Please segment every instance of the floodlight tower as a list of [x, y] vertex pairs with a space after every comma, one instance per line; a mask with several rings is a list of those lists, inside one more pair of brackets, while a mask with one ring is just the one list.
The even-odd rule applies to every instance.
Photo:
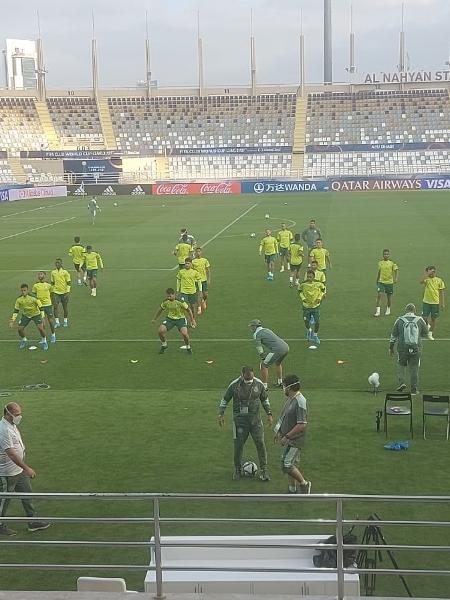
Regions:
[[37, 10], [36, 17], [37, 15], [38, 38], [36, 41], [36, 51], [37, 57], [36, 66], [37, 82], [38, 96], [40, 101], [45, 101], [46, 97], [46, 74], [47, 72], [44, 65], [44, 61], [43, 46], [41, 35], [40, 20], [39, 12]]
[[300, 10], [300, 26], [299, 49], [299, 59], [300, 71], [299, 75], [300, 83], [300, 94], [303, 98], [305, 89], [305, 49], [303, 29], [303, 12], [304, 11]]
[[92, 86], [94, 97], [97, 100], [98, 92], [98, 71], [97, 48], [95, 34], [95, 25], [94, 12], [92, 12], [92, 30], [91, 53], [92, 80]]
[[253, 33], [253, 9], [251, 9], [250, 14], [250, 36], [251, 68], [251, 92], [252, 96], [256, 96], [256, 58], [255, 41]]
[[152, 75], [151, 70], [151, 51], [149, 35], [148, 17], [148, 13], [146, 10], [145, 17], [146, 30], [145, 51], [146, 78], [145, 80], [146, 84], [146, 89], [147, 97], [151, 97], [151, 79]]
[[404, 23], [405, 5], [406, 4], [402, 3], [401, 29], [400, 33], [399, 56], [398, 71], [402, 73], [406, 71], [406, 51], [405, 38]]
[[350, 7], [350, 25], [349, 48], [349, 65], [346, 69], [349, 74], [352, 75], [356, 72], [355, 57], [355, 35], [353, 31], [353, 4]]
[[200, 12], [198, 9], [197, 14], [197, 37], [198, 59], [198, 81], [199, 97], [203, 97], [204, 85], [204, 78], [203, 55], [203, 42], [200, 33]]
[[331, 7], [331, 0], [324, 0], [324, 83], [331, 85], [333, 80], [333, 69], [332, 46], [332, 30]]

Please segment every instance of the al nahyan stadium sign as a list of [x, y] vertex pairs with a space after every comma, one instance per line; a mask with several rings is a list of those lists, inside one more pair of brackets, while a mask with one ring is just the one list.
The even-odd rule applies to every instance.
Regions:
[[364, 83], [369, 84], [407, 83], [432, 82], [450, 82], [450, 70], [439, 70], [437, 71], [412, 71], [388, 73], [384, 72], [378, 73], [367, 73], [364, 78]]

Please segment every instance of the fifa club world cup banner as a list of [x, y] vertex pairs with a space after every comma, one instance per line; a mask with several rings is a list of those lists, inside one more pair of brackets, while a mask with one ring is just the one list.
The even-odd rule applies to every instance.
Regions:
[[9, 201], [13, 201], [20, 200], [38, 198], [61, 197], [67, 196], [67, 186], [41, 186], [37, 187], [33, 187], [9, 189], [8, 191], [9, 195]]
[[381, 191], [394, 191], [417, 190], [422, 190], [422, 179], [416, 179], [384, 178], [382, 179], [339, 179], [331, 180], [329, 187], [330, 191], [341, 192]]
[[[117, 150], [105, 150], [54, 150], [32, 151], [20, 151], [20, 158], [31, 159], [79, 159], [102, 158], [107, 159], [116, 156], [120, 156], [122, 153]], [[137, 151], [135, 154], [139, 154]]]
[[253, 193], [257, 194], [272, 193], [295, 193], [310, 192], [329, 191], [329, 181], [322, 180], [324, 181], [268, 181], [246, 182], [242, 182], [242, 193]]
[[223, 182], [201, 183], [174, 183], [168, 182], [166, 183], [153, 184], [152, 189], [154, 195], [196, 195], [219, 194], [241, 194], [241, 182]]

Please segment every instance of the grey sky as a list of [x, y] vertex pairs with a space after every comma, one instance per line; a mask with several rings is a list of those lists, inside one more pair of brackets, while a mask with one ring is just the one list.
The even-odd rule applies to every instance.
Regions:
[[[257, 76], [258, 83], [298, 83], [298, 50], [299, 14], [302, 7], [307, 58], [306, 77], [311, 83], [322, 79], [322, 0], [126, 0], [79, 0], [75, 2], [56, 0], [2, 0], [0, 7], [0, 44], [2, 48], [6, 37], [32, 39], [36, 37], [35, 9], [39, 8], [49, 88], [89, 87], [90, 81], [91, 10], [95, 14], [101, 85], [107, 87], [134, 86], [137, 80], [144, 78], [145, 9], [149, 11], [152, 52], [152, 71], [160, 86], [196, 85], [197, 80], [196, 57], [196, 31], [197, 9], [200, 10], [204, 55], [206, 85], [246, 84], [249, 80], [249, 48], [250, 8], [254, 9], [254, 33], [256, 42]], [[395, 70], [398, 59], [398, 36], [401, 12], [401, 0], [353, 0], [358, 73]], [[412, 69], [442, 69], [449, 58], [450, 30], [450, 0], [405, 0], [407, 44]], [[333, 19], [334, 81], [347, 81], [345, 67], [348, 63], [349, 0], [333, 0]]]

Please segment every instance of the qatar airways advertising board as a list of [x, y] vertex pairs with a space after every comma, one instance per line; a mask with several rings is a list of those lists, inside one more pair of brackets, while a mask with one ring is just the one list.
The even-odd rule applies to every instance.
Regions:
[[329, 187], [330, 191], [341, 192], [381, 191], [395, 191], [418, 190], [422, 188], [422, 179], [385, 179], [347, 179], [331, 180]]
[[153, 195], [217, 195], [224, 195], [241, 194], [241, 182], [228, 182], [194, 183], [174, 183], [169, 182], [163, 183], [153, 184], [152, 189]]

